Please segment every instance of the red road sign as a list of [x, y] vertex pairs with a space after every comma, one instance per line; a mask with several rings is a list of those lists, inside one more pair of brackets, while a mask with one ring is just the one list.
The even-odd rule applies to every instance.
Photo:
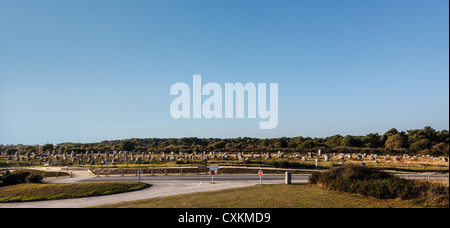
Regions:
[[211, 175], [215, 175], [215, 171], [213, 170], [210, 171]]
[[258, 175], [261, 176], [263, 175], [263, 171], [261, 170], [259, 170]]

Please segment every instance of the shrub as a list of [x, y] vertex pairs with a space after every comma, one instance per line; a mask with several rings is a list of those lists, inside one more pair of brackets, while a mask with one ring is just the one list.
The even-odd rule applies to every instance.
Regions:
[[313, 172], [309, 178], [309, 183], [312, 184], [318, 184], [319, 182], [320, 176], [321, 176], [320, 172]]
[[26, 177], [25, 179], [26, 183], [42, 183], [43, 179], [42, 175], [34, 173], [32, 173], [27, 176]]
[[0, 181], [1, 181], [2, 186], [12, 185], [24, 183], [41, 183], [43, 178], [42, 175], [36, 173], [32, 173], [28, 171], [20, 170], [13, 172], [9, 172], [2, 176]]
[[9, 185], [13, 185], [23, 183], [27, 182], [26, 181], [26, 176], [27, 176], [31, 173], [27, 172], [17, 171], [15, 172], [9, 173], [3, 176], [2, 179], [2, 183], [4, 186]]
[[329, 190], [335, 190], [359, 194], [366, 196], [374, 197], [380, 199], [392, 199], [399, 198], [403, 200], [408, 200], [428, 206], [439, 206], [448, 207], [449, 203], [449, 187], [445, 186], [441, 184], [419, 181], [408, 180], [397, 177], [385, 172], [378, 171], [370, 168], [356, 165], [344, 165], [346, 166], [332, 168], [324, 172], [316, 172], [312, 174], [309, 180], [310, 184], [319, 184], [323, 187]]
[[314, 165], [303, 164], [298, 162], [289, 161], [285, 160], [271, 160], [269, 161], [268, 161], [263, 162], [267, 165], [274, 166], [272, 167], [279, 168], [314, 168]]
[[177, 159], [176, 164], [183, 164], [186, 163], [182, 160], [178, 160]]

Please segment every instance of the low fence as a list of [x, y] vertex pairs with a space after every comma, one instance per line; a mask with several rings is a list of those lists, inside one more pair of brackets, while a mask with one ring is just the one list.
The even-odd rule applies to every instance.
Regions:
[[[198, 166], [196, 167], [153, 167], [131, 168], [108, 168], [108, 175], [137, 175], [137, 170], [141, 170], [142, 174], [153, 175], [166, 175], [175, 174], [179, 175], [188, 174], [209, 174], [209, 169], [204, 166]], [[306, 170], [294, 169], [282, 169], [268, 168], [264, 168], [234, 167], [220, 167], [217, 174], [253, 174], [257, 175], [259, 170], [263, 170], [265, 174], [283, 174], [288, 171], [295, 173], [296, 171], [301, 172]], [[95, 175], [106, 175], [106, 168], [93, 168], [88, 170]]]

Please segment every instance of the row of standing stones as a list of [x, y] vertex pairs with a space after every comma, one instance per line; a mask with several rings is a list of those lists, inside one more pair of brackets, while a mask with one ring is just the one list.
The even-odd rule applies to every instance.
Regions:
[[298, 153], [287, 153], [279, 151], [278, 153], [257, 153], [253, 152], [249, 153], [239, 152], [232, 153], [224, 152], [197, 152], [189, 153], [179, 152], [177, 153], [173, 152], [167, 153], [163, 152], [159, 153], [155, 152], [139, 152], [117, 151], [105, 152], [105, 153], [89, 151], [77, 153], [72, 150], [70, 153], [52, 150], [40, 153], [30, 152], [23, 153], [16, 152], [14, 156], [8, 155], [4, 151], [0, 152], [0, 156], [6, 157], [9, 165], [9, 161], [23, 162], [27, 161], [32, 165], [34, 160], [39, 159], [39, 165], [53, 165], [66, 164], [69, 162], [80, 165], [88, 164], [89, 165], [94, 165], [99, 163], [103, 165], [108, 162], [113, 165], [118, 164], [139, 164], [144, 161], [150, 163], [158, 160], [162, 162], [167, 161], [201, 160], [206, 161], [214, 159], [219, 160], [236, 160], [249, 162], [253, 159], [266, 159], [279, 158], [298, 159], [302, 161], [306, 161], [310, 159], [321, 159], [324, 161], [343, 161], [347, 159], [351, 159], [361, 161], [372, 161], [376, 162], [383, 161], [403, 161], [401, 160], [418, 161], [420, 159], [424, 161], [432, 161], [448, 163], [448, 157], [443, 156], [435, 157], [428, 155], [424, 155], [420, 156], [403, 154], [402, 156], [394, 155], [396, 156], [385, 155], [381, 156], [376, 154], [338, 153], [323, 153], [321, 149], [316, 152], [307, 152], [306, 154]]

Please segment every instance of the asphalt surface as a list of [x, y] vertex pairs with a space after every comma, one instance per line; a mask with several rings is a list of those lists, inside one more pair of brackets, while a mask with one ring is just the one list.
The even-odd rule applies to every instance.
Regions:
[[[125, 176], [110, 176], [106, 177], [104, 176], [99, 177], [83, 178], [55, 179], [48, 182], [53, 183], [80, 182], [97, 182], [120, 181], [139, 181], [150, 183], [164, 183], [169, 182], [173, 183], [184, 182], [211, 182], [212, 178], [211, 175], [154, 175], [156, 176], [144, 175], [139, 176], [131, 175]], [[259, 184], [260, 179], [258, 175], [246, 174], [240, 175], [214, 175], [214, 182], [246, 182]], [[395, 174], [397, 176], [408, 179], [436, 179], [449, 180], [449, 174]], [[285, 174], [271, 174], [262, 176], [262, 183], [272, 184], [275, 183], [284, 183], [285, 178]], [[292, 174], [292, 183], [306, 183], [310, 175], [311, 174]]]
[[[175, 175], [177, 176], [163, 175], [157, 176], [141, 175], [140, 180], [143, 182], [153, 183], [162, 182], [211, 182], [213, 178], [209, 175]], [[260, 179], [258, 175], [247, 175], [214, 175], [214, 182], [249, 182], [257, 184], [259, 183]], [[113, 176], [105, 177], [95, 177], [81, 180], [77, 182], [94, 182], [117, 181], [138, 181], [140, 176]], [[283, 183], [284, 181], [285, 175], [275, 175], [263, 175], [261, 179], [263, 183]], [[310, 175], [308, 174], [292, 174], [292, 183], [306, 183]]]
[[[191, 176], [185, 175], [169, 176], [147, 176], [141, 175], [141, 181], [149, 183], [153, 186], [145, 189], [131, 192], [108, 195], [69, 199], [55, 200], [29, 202], [7, 203], [0, 203], [0, 208], [75, 208], [86, 207], [119, 202], [145, 199], [175, 195], [198, 192], [210, 191], [249, 186], [259, 184], [259, 175], [218, 175], [214, 177], [214, 182], [211, 182], [211, 176], [207, 175], [195, 175]], [[88, 177], [49, 179], [44, 180], [47, 183], [65, 183], [88, 182], [126, 181], [138, 181], [139, 176], [131, 176]], [[284, 183], [284, 175], [264, 175], [262, 178], [262, 184]], [[308, 179], [308, 175], [292, 175], [292, 183], [305, 183]]]

